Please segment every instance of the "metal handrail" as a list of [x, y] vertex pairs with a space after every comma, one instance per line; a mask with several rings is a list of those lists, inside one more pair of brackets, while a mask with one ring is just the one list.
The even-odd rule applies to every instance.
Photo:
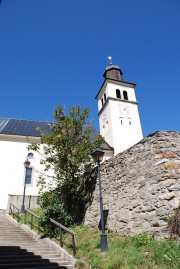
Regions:
[[[19, 223], [20, 219], [19, 213], [20, 215], [20, 209], [12, 204], [10, 202], [9, 209], [9, 215], [12, 215], [13, 217], [14, 219], [14, 217], [18, 219], [17, 220]], [[13, 211], [16, 210], [16, 212]]]
[[[56, 226], [58, 229], [59, 234], [60, 238], [60, 246], [63, 247], [63, 239], [62, 237], [64, 233], [67, 233], [71, 235], [72, 239], [72, 245], [73, 253], [74, 257], [76, 255], [75, 238], [76, 233], [51, 218], [50, 217], [49, 226], [49, 234], [50, 238], [52, 238], [51, 225], [51, 224]], [[33, 225], [33, 222], [34, 218], [38, 219], [38, 233], [41, 232], [40, 226], [40, 222], [42, 219], [41, 217], [30, 210], [29, 209], [25, 209], [24, 216], [24, 224], [27, 224], [27, 214], [28, 212], [31, 216], [30, 223], [31, 230], [34, 226], [35, 227], [35, 225]], [[20, 219], [19, 213], [20, 215], [20, 209], [15, 206], [14, 205], [10, 203], [9, 212], [10, 215], [17, 218], [18, 222], [19, 222], [21, 218]], [[16, 209], [17, 213], [14, 213], [14, 209]]]
[[34, 227], [36, 226], [34, 225], [33, 224], [33, 218], [39, 219], [38, 220], [38, 228], [37, 226], [38, 230], [38, 235], [41, 231], [40, 227], [40, 223], [41, 217], [36, 214], [30, 210], [29, 209], [25, 209], [25, 213], [24, 211], [25, 215], [24, 220], [24, 224], [28, 223], [27, 222], [27, 213], [29, 213], [31, 217], [30, 221], [30, 225], [31, 229]]
[[[76, 254], [75, 239], [75, 235], [77, 234], [63, 225], [59, 223], [51, 218], [50, 219], [50, 224], [53, 224], [58, 227], [59, 234], [60, 238], [60, 243], [61, 247], [63, 247], [63, 243], [62, 236], [64, 232], [69, 233], [71, 235], [72, 239], [72, 245], [73, 253], [74, 257]], [[50, 237], [52, 237], [51, 232], [51, 225], [49, 225], [49, 233]]]

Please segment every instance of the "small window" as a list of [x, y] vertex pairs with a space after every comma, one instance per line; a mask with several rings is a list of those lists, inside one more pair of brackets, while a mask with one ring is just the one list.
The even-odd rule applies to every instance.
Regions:
[[103, 98], [101, 99], [102, 107], [104, 104]]
[[124, 100], [128, 100], [128, 96], [127, 91], [123, 91], [123, 94]]
[[26, 168], [25, 175], [25, 184], [31, 184], [32, 182], [31, 183], [32, 179], [31, 181], [32, 177], [32, 168]]
[[123, 125], [123, 118], [120, 118], [120, 124]]
[[117, 71], [115, 71], [115, 79], [119, 79], [119, 72]]
[[121, 99], [121, 94], [119, 89], [116, 89], [116, 97], [120, 99]]
[[27, 154], [27, 158], [33, 158], [34, 156], [32, 152], [30, 152]]
[[106, 93], [104, 93], [104, 101], [106, 101]]
[[129, 126], [132, 126], [132, 119], [130, 118], [128, 118], [128, 122]]

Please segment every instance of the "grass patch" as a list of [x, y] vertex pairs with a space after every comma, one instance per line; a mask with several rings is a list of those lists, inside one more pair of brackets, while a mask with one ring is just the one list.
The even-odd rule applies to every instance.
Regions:
[[[100, 232], [98, 229], [94, 229], [83, 225], [81, 226], [74, 226], [70, 229], [77, 233], [76, 242], [76, 255], [77, 263], [76, 268], [83, 269], [180, 269], [180, 243], [175, 240], [166, 240], [156, 241], [153, 237], [148, 235], [144, 233], [140, 235], [132, 237], [123, 237], [115, 233], [107, 233], [108, 245], [108, 249], [104, 254], [100, 250]], [[63, 247], [72, 255], [72, 243], [71, 238], [68, 234], [64, 234], [63, 237], [64, 244]], [[34, 212], [38, 215], [42, 214], [42, 212]]]
[[[108, 243], [108, 248], [107, 252], [103, 253], [100, 250], [100, 234], [99, 230], [87, 227], [88, 226], [80, 226], [71, 228], [77, 233], [76, 243], [77, 253], [76, 257], [78, 260], [76, 268], [87, 269], [91, 269], [95, 268], [102, 269], [134, 269], [180, 269], [180, 247], [179, 243], [174, 240], [156, 241], [153, 237], [146, 234], [142, 234], [138, 236], [132, 237], [122, 237], [115, 233], [107, 233]], [[70, 252], [71, 250], [66, 249]], [[65, 243], [68, 245], [68, 242]]]
[[[20, 222], [21, 224], [25, 224], [31, 228], [32, 229], [39, 233], [44, 234], [44, 230], [41, 226], [41, 221], [35, 217], [30, 214], [26, 212], [26, 217], [25, 219], [25, 214], [23, 213], [20, 214]], [[43, 210], [38, 208], [39, 209], [33, 209], [32, 212], [38, 216], [41, 217], [43, 217], [44, 212]]]

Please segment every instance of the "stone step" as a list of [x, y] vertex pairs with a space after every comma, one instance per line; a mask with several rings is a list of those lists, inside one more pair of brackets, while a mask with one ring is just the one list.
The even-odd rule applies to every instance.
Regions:
[[9, 255], [7, 259], [7, 257], [2, 259], [2, 256], [0, 260], [0, 265], [3, 264], [16, 263], [20, 264], [25, 262], [29, 263], [33, 262], [34, 263], [36, 262], [41, 263], [50, 261], [51, 262], [58, 263], [62, 262], [64, 264], [68, 264], [68, 262], [62, 259], [54, 258], [48, 259], [50, 258], [46, 259], [45, 259], [40, 256], [36, 256], [32, 255], [30, 256], [26, 255], [25, 258], [22, 254], [22, 256], [16, 257], [9, 257]]
[[9, 239], [24, 238], [26, 238], [28, 240], [32, 240], [34, 239], [30, 236], [28, 236], [28, 235], [23, 233], [23, 234], [16, 232], [16, 234], [13, 234], [9, 233], [11, 234], [6, 234], [0, 235], [0, 239], [4, 237], [5, 238], [8, 240]]
[[18, 236], [0, 236], [0, 244], [6, 241], [16, 242], [16, 240], [19, 241], [23, 240], [23, 242], [31, 244], [35, 243], [38, 244], [38, 241], [33, 239], [31, 236], [27, 235], [21, 235], [23, 236], [16, 235]]
[[26, 263], [28, 262], [20, 263], [12, 263], [10, 262], [6, 264], [2, 264], [1, 263], [0, 268], [8, 268], [12, 269], [16, 268], [20, 269], [21, 268], [45, 268], [43, 267], [49, 268], [53, 268], [51, 267], [56, 266], [58, 268], [67, 268], [66, 265], [67, 264], [58, 265], [57, 263], [53, 262], [52, 263], [48, 261], [43, 261], [43, 259], [40, 263], [40, 261], [36, 262], [32, 262]]
[[[39, 257], [45, 259], [47, 256], [47, 255], [38, 255], [32, 252], [26, 252], [26, 253], [11, 252], [8, 254], [5, 252], [1, 252], [0, 255], [0, 259], [2, 259], [0, 260], [9, 258], [12, 259], [19, 258], [24, 259], [28, 259], [26, 258], [31, 257], [33, 259], [35, 257]], [[56, 254], [51, 254], [48, 252], [50, 254], [48, 254], [48, 259], [57, 258], [55, 259], [60, 259], [60, 256]]]
[[[54, 269], [74, 269], [74, 267], [69, 265], [68, 266], [66, 265], [53, 265], [47, 266], [43, 265], [43, 267], [39, 267], [34, 265], [33, 267], [28, 267], [28, 269], [40, 269], [38, 268], [45, 269], [51, 268]], [[19, 268], [23, 269], [27, 269], [27, 267], [18, 267]], [[9, 267], [10, 268], [14, 269], [14, 267]], [[16, 266], [15, 269], [16, 268], [17, 268]]]
[[[23, 251], [21, 250], [20, 254], [19, 251], [9, 251], [9, 253], [8, 253], [5, 251], [1, 251], [0, 253], [0, 259], [4, 258], [2, 257], [6, 257], [10, 256], [13, 257], [17, 257], [21, 256], [23, 260], [23, 256], [24, 258], [26, 253], [26, 256], [31, 256], [35, 255], [40, 257], [44, 259], [45, 258], [47, 257], [47, 253], [48, 253], [48, 257], [51, 258], [55, 257], [57, 258], [61, 257], [60, 255], [53, 252], [47, 251], [43, 251], [43, 254], [41, 250], [41, 254], [40, 256], [38, 251], [31, 252]], [[1, 247], [0, 249], [1, 250]]]
[[63, 259], [57, 258], [50, 258], [46, 259], [41, 257], [42, 256], [37, 257], [39, 256], [35, 256], [31, 255], [33, 256], [26, 256], [26, 259], [21, 257], [20, 255], [18, 258], [8, 257], [8, 260], [7, 258], [3, 259], [0, 260], [0, 267], [3, 264], [7, 264], [11, 263], [12, 265], [12, 263], [21, 264], [26, 262], [27, 263], [42, 263], [46, 262], [57, 263], [57, 265], [61, 264], [66, 265], [69, 263]]

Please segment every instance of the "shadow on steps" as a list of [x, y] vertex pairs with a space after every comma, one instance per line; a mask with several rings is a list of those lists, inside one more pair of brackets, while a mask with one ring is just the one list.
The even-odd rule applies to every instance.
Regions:
[[25, 268], [32, 269], [43, 269], [52, 268], [57, 269], [55, 268], [63, 269], [67, 269], [69, 268], [64, 265], [60, 265], [56, 262], [53, 262], [48, 259], [43, 259], [40, 255], [36, 255], [32, 252], [29, 252], [25, 249], [23, 249], [18, 246], [0, 246], [0, 268], [9, 268], [13, 269], [16, 268], [27, 269]]

